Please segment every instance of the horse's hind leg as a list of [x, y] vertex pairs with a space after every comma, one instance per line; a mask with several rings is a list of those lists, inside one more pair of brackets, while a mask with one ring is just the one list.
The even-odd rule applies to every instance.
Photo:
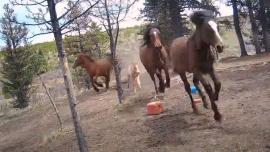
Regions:
[[95, 85], [95, 81], [94, 83], [93, 77], [90, 77], [92, 84], [93, 87], [96, 92], [99, 92], [99, 90]]
[[206, 81], [204, 77], [200, 74], [197, 75], [200, 82], [201, 82], [205, 89], [210, 99], [212, 109], [214, 113], [214, 119], [217, 121], [221, 121], [222, 117], [218, 110], [218, 108], [215, 102], [214, 97], [213, 91], [211, 86], [209, 82]]
[[221, 83], [214, 69], [210, 72], [210, 77], [211, 77], [214, 83], [215, 89], [215, 93], [213, 97], [215, 101], [217, 101], [219, 97], [219, 93], [221, 88]]
[[186, 73], [180, 73], [180, 76], [184, 84], [186, 92], [187, 92], [189, 96], [191, 101], [191, 105], [194, 113], [198, 114], [198, 110], [194, 102], [193, 98], [191, 94], [191, 90], [190, 85], [185, 74]]
[[195, 74], [194, 73], [193, 82], [194, 84], [198, 90], [200, 96], [201, 96], [203, 103], [204, 108], [208, 109], [208, 104], [206, 100], [206, 97], [204, 93], [201, 88], [200, 83], [199, 85], [199, 80]]
[[159, 80], [159, 91], [163, 93], [165, 92], [165, 86], [164, 81], [161, 74], [161, 70], [159, 70], [161, 69], [157, 70], [156, 74]]
[[93, 79], [95, 84], [100, 87], [103, 87], [103, 84], [98, 82], [97, 81], [97, 77], [96, 75]]

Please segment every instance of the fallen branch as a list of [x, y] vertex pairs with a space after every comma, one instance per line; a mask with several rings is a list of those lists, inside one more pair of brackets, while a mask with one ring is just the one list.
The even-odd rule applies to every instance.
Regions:
[[49, 98], [51, 104], [52, 104], [55, 111], [60, 124], [60, 128], [63, 129], [63, 125], [62, 120], [59, 114], [59, 112], [55, 104], [55, 103], [52, 98], [49, 91], [48, 90], [41, 76], [39, 75], [38, 75], [41, 81], [42, 85], [46, 91], [46, 93]]

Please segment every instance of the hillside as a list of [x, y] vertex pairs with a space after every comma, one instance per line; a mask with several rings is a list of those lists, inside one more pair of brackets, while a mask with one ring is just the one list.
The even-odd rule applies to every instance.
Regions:
[[[135, 95], [131, 95], [125, 99], [124, 104], [120, 105], [117, 102], [116, 93], [113, 88], [106, 92], [97, 93], [92, 90], [86, 92], [77, 97], [79, 102], [77, 108], [80, 113], [81, 122], [90, 150], [96, 152], [133, 152], [137, 151], [154, 152], [164, 152], [168, 151], [172, 152], [185, 151], [217, 151], [221, 152], [234, 151], [269, 151], [269, 143], [270, 137], [269, 126], [270, 121], [268, 116], [270, 111], [269, 96], [270, 81], [268, 75], [270, 74], [269, 67], [270, 61], [269, 54], [238, 59], [229, 59], [218, 64], [217, 69], [222, 81], [222, 87], [220, 99], [218, 105], [225, 120], [221, 123], [216, 123], [213, 119], [213, 114], [211, 110], [203, 109], [201, 103], [196, 104], [200, 111], [199, 115], [193, 114], [191, 108], [189, 100], [182, 84], [177, 77], [172, 76], [172, 87], [166, 91], [163, 102], [165, 110], [161, 115], [151, 116], [146, 116], [146, 105], [151, 99], [153, 91], [152, 83], [146, 73], [142, 74], [142, 84], [143, 88]], [[58, 126], [56, 118], [50, 104], [46, 102], [24, 110], [11, 113], [0, 117], [0, 151], [11, 152], [31, 151], [46, 152], [50, 151], [65, 152], [76, 152], [78, 149], [75, 135], [73, 130], [69, 107], [65, 98], [57, 101], [61, 116], [64, 121], [65, 128], [61, 131], [58, 130]]]
[[[141, 43], [140, 27], [121, 29], [117, 51], [122, 70], [122, 78], [127, 79], [127, 66], [134, 62], [138, 63], [141, 71], [142, 89], [136, 94], [132, 94], [124, 83], [125, 102], [121, 106], [117, 102], [114, 79], [111, 83], [108, 92], [103, 89], [99, 93], [83, 88], [75, 87], [78, 100], [77, 108], [80, 114], [83, 129], [86, 135], [88, 144], [91, 151], [102, 152], [112, 151], [119, 152], [133, 151], [162, 152], [169, 151], [173, 152], [182, 151], [212, 151], [216, 150], [223, 152], [235, 150], [240, 151], [268, 151], [270, 137], [268, 127], [270, 121], [268, 117], [270, 106], [268, 102], [269, 90], [269, 65], [270, 59], [268, 54], [242, 58], [238, 58], [240, 53], [235, 34], [233, 29], [222, 30], [222, 37], [226, 46], [224, 53], [220, 54], [217, 66], [222, 82], [221, 98], [218, 105], [224, 117], [224, 122], [220, 124], [214, 123], [212, 110], [203, 109], [200, 103], [196, 104], [200, 111], [200, 115], [193, 115], [189, 99], [178, 76], [171, 75], [172, 87], [166, 91], [163, 98], [165, 110], [163, 114], [156, 116], [146, 116], [145, 105], [152, 100], [154, 88], [150, 79], [139, 59], [139, 47]], [[64, 123], [64, 129], [59, 131], [55, 115], [38, 78], [36, 78], [33, 85], [35, 93], [31, 96], [31, 103], [28, 108], [21, 110], [10, 108], [10, 100], [2, 100], [0, 104], [0, 151], [36, 151], [40, 152], [55, 151], [71, 152], [78, 151], [76, 138], [74, 133], [61, 70], [58, 66], [57, 52], [55, 50], [54, 42], [47, 42], [33, 45], [34, 48], [41, 49], [46, 52], [51, 70], [42, 75], [49, 90], [58, 107]], [[250, 47], [248, 52], [251, 54], [255, 51]], [[78, 72], [71, 68], [72, 73]], [[70, 65], [74, 64], [71, 59]], [[72, 76], [76, 81], [76, 76]]]

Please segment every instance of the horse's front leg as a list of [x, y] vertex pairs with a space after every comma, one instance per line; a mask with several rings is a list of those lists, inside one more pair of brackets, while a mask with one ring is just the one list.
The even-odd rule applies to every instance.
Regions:
[[152, 72], [148, 72], [154, 84], [155, 89], [155, 93], [156, 93], [155, 97], [156, 99], [156, 95], [158, 94], [158, 91], [156, 83], [154, 74], [156, 73]]
[[181, 73], [179, 74], [184, 84], [186, 92], [187, 92], [191, 101], [191, 105], [194, 113], [197, 114], [199, 113], [197, 108], [194, 102], [194, 100], [192, 96], [191, 91], [190, 85], [188, 81], [185, 73]]
[[209, 73], [211, 78], [212, 78], [213, 82], [214, 82], [215, 92], [213, 95], [214, 100], [217, 101], [219, 98], [219, 94], [221, 87], [221, 83], [217, 75], [215, 70], [214, 69]]
[[156, 74], [159, 80], [159, 91], [163, 93], [165, 92], [165, 86], [163, 78], [162, 79], [161, 69], [158, 69], [156, 72]]
[[218, 110], [218, 108], [215, 102], [213, 90], [209, 82], [204, 78], [202, 73], [196, 73], [197, 77], [204, 87], [210, 99], [212, 109], [214, 113], [214, 119], [217, 121], [221, 121], [222, 117], [222, 116]]
[[193, 77], [193, 82], [195, 86], [198, 90], [200, 96], [201, 96], [203, 103], [204, 108], [208, 109], [208, 104], [206, 100], [206, 97], [203, 91], [202, 90], [200, 85], [199, 82], [199, 81], [198, 77], [195, 73]]

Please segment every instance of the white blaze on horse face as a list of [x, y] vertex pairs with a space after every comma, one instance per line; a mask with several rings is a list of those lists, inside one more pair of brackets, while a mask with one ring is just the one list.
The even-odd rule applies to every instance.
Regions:
[[219, 42], [217, 43], [222, 43], [222, 40], [217, 28], [217, 24], [213, 21], [211, 19], [208, 23], [210, 26], [214, 31], [217, 37]]
[[154, 46], [159, 48], [160, 46], [161, 48], [161, 44], [158, 33], [157, 31], [153, 31], [154, 41]]

